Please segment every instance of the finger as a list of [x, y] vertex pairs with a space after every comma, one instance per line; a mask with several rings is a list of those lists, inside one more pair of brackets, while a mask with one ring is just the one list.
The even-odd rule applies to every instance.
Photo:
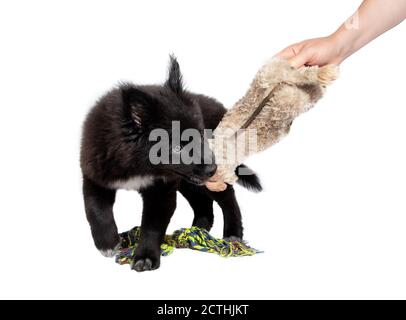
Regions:
[[290, 50], [285, 49], [275, 55], [274, 57], [284, 59], [289, 59], [293, 57], [294, 56]]
[[220, 181], [220, 177], [218, 173], [217, 172], [211, 177], [210, 177], [208, 181], [211, 182], [217, 182], [219, 179]]
[[288, 60], [298, 55], [303, 48], [305, 43], [302, 41], [303, 42], [296, 43], [289, 46], [284, 49], [277, 54], [276, 53], [276, 57], [283, 58]]
[[283, 59], [287, 59], [288, 60], [294, 57], [295, 56], [295, 52], [292, 47], [288, 47], [278, 53], [273, 57], [275, 57]]
[[224, 191], [227, 187], [227, 185], [223, 182], [206, 182], [206, 187], [211, 191], [215, 192], [219, 192]]
[[306, 52], [301, 52], [301, 53], [295, 56], [290, 59], [289, 58], [289, 63], [292, 67], [297, 68], [299, 68], [303, 66], [308, 62], [308, 58], [306, 54]]
[[208, 182], [207, 181], [206, 186], [210, 191], [217, 192], [221, 191], [222, 185], [221, 187], [222, 183], [214, 182]]

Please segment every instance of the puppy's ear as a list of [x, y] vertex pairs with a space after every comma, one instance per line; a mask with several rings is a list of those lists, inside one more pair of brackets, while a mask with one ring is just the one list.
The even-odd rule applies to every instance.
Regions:
[[175, 56], [174, 55], [170, 55], [169, 73], [168, 78], [165, 84], [168, 88], [169, 88], [175, 93], [179, 95], [183, 95], [183, 87], [182, 76], [179, 65]]
[[130, 118], [135, 125], [140, 128], [145, 126], [149, 118], [153, 113], [154, 108], [158, 102], [154, 98], [147, 93], [133, 86], [129, 85], [123, 85], [121, 88], [125, 114]]

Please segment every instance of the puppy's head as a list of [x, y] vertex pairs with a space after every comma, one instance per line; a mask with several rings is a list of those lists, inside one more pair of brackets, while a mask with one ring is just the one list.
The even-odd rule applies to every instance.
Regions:
[[132, 143], [137, 145], [137, 153], [141, 148], [144, 155], [148, 154], [148, 161], [155, 171], [165, 175], [175, 175], [196, 184], [204, 184], [215, 172], [214, 156], [208, 145], [201, 110], [191, 94], [185, 90], [182, 81], [182, 75], [177, 60], [171, 55], [168, 78], [163, 86], [142, 86], [124, 85], [120, 88], [122, 92], [125, 120], [125, 126]]

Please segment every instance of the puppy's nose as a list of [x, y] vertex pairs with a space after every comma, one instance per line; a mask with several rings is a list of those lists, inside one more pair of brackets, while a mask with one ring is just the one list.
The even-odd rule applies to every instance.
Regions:
[[209, 165], [205, 165], [204, 170], [204, 175], [208, 177], [212, 177], [216, 172], [217, 168], [217, 165], [215, 164], [211, 164]]

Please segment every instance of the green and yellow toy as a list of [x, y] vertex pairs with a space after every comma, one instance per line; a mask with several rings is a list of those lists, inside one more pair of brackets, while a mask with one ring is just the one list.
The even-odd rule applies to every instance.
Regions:
[[[236, 241], [229, 241], [222, 239], [218, 239], [212, 236], [204, 229], [196, 227], [192, 227], [190, 228], [184, 228], [177, 230], [171, 235], [166, 235], [164, 241], [161, 245], [161, 255], [166, 256], [172, 253], [175, 248], [187, 248], [204, 252], [214, 253], [222, 257], [233, 257], [250, 256], [262, 252], [249, 246], [246, 242]], [[135, 256], [135, 250], [139, 242], [140, 236], [140, 227], [134, 227], [134, 228], [124, 233], [120, 234], [121, 247], [116, 255], [116, 262], [120, 264], [131, 264]]]

